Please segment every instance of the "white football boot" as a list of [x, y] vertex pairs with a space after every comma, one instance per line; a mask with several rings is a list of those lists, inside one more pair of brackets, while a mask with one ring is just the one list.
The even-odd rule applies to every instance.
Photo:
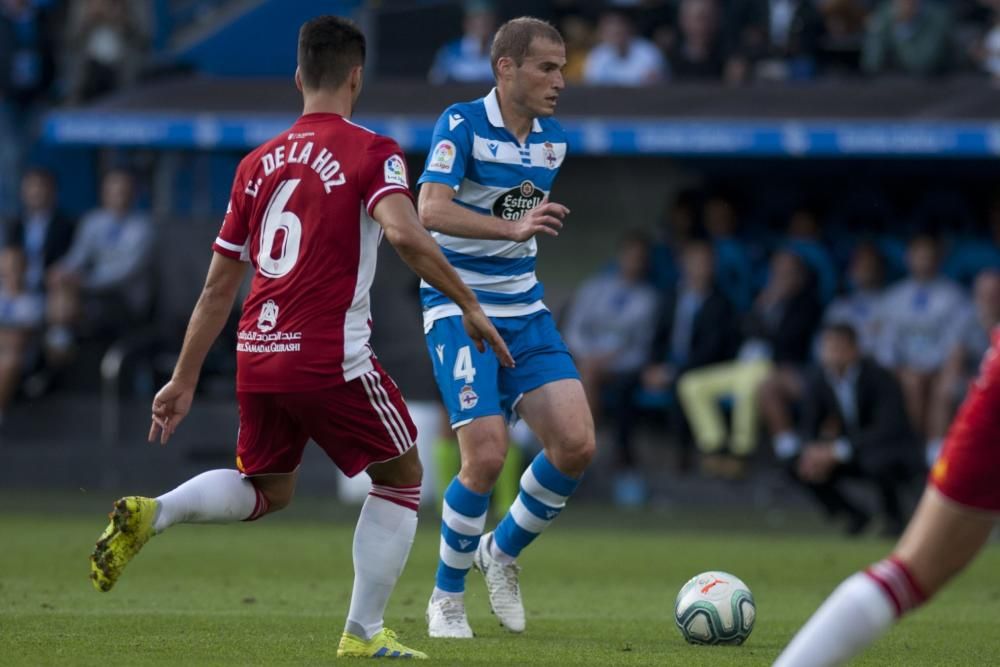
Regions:
[[473, 638], [473, 632], [468, 622], [463, 597], [459, 596], [443, 596], [436, 600], [432, 598], [429, 602], [426, 613], [429, 636], [433, 638], [449, 638], [458, 639]]
[[519, 576], [520, 568], [516, 563], [504, 564], [494, 559], [489, 551], [495, 535], [491, 532], [482, 536], [474, 557], [474, 567], [484, 574], [488, 590], [491, 609], [503, 626], [512, 632], [519, 633], [525, 630], [525, 615], [519, 587]]

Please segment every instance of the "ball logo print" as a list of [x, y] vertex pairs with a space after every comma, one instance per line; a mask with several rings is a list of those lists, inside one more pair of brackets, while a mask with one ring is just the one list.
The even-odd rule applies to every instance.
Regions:
[[279, 310], [279, 308], [273, 299], [269, 299], [262, 305], [257, 324], [258, 329], [263, 333], [269, 332], [275, 328]]
[[675, 602], [675, 622], [684, 639], [693, 644], [741, 644], [750, 636], [755, 622], [756, 608], [752, 594], [747, 586], [738, 578], [726, 572], [710, 571], [695, 576], [680, 589]]
[[515, 221], [520, 219], [526, 212], [539, 205], [544, 198], [545, 193], [539, 189], [529, 180], [525, 180], [519, 186], [504, 193], [495, 200], [492, 211], [495, 216], [505, 220]]

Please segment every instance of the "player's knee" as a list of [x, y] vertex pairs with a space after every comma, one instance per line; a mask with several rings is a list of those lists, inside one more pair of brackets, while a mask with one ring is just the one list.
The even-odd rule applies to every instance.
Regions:
[[269, 489], [261, 491], [267, 499], [268, 503], [268, 508], [261, 514], [263, 515], [274, 513], [284, 509], [291, 504], [294, 493], [294, 489]]
[[473, 458], [469, 458], [463, 462], [460, 474], [460, 481], [468, 488], [478, 493], [486, 493], [492, 489], [500, 475], [505, 463], [505, 450], [492, 450], [488, 452], [483, 452]]
[[582, 474], [591, 463], [596, 454], [596, 440], [594, 430], [583, 425], [577, 425], [565, 432], [558, 438], [558, 442], [552, 443], [547, 449], [554, 465], [561, 471], [568, 475], [576, 477]]

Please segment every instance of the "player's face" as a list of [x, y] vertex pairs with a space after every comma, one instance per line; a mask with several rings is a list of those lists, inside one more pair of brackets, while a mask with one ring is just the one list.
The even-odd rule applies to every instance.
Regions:
[[520, 67], [514, 68], [513, 93], [520, 103], [536, 117], [546, 117], [554, 115], [560, 92], [566, 87], [562, 72], [566, 64], [565, 45], [536, 37], [532, 42], [528, 55], [524, 59]]

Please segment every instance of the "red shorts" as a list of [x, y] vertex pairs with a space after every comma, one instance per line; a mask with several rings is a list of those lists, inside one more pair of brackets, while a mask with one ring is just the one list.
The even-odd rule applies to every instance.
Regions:
[[943, 495], [959, 504], [972, 508], [992, 512], [1000, 512], [1000, 333], [996, 333], [982, 363], [979, 376], [973, 384], [949, 431], [940, 455], [930, 474], [930, 481]]
[[414, 445], [417, 431], [397, 386], [376, 362], [374, 370], [350, 382], [323, 390], [295, 393], [266, 393], [238, 392], [240, 423], [237, 448], [237, 468], [246, 475], [290, 473], [299, 466], [306, 443], [311, 437], [347, 476], [357, 475], [370, 465], [399, 457]]

